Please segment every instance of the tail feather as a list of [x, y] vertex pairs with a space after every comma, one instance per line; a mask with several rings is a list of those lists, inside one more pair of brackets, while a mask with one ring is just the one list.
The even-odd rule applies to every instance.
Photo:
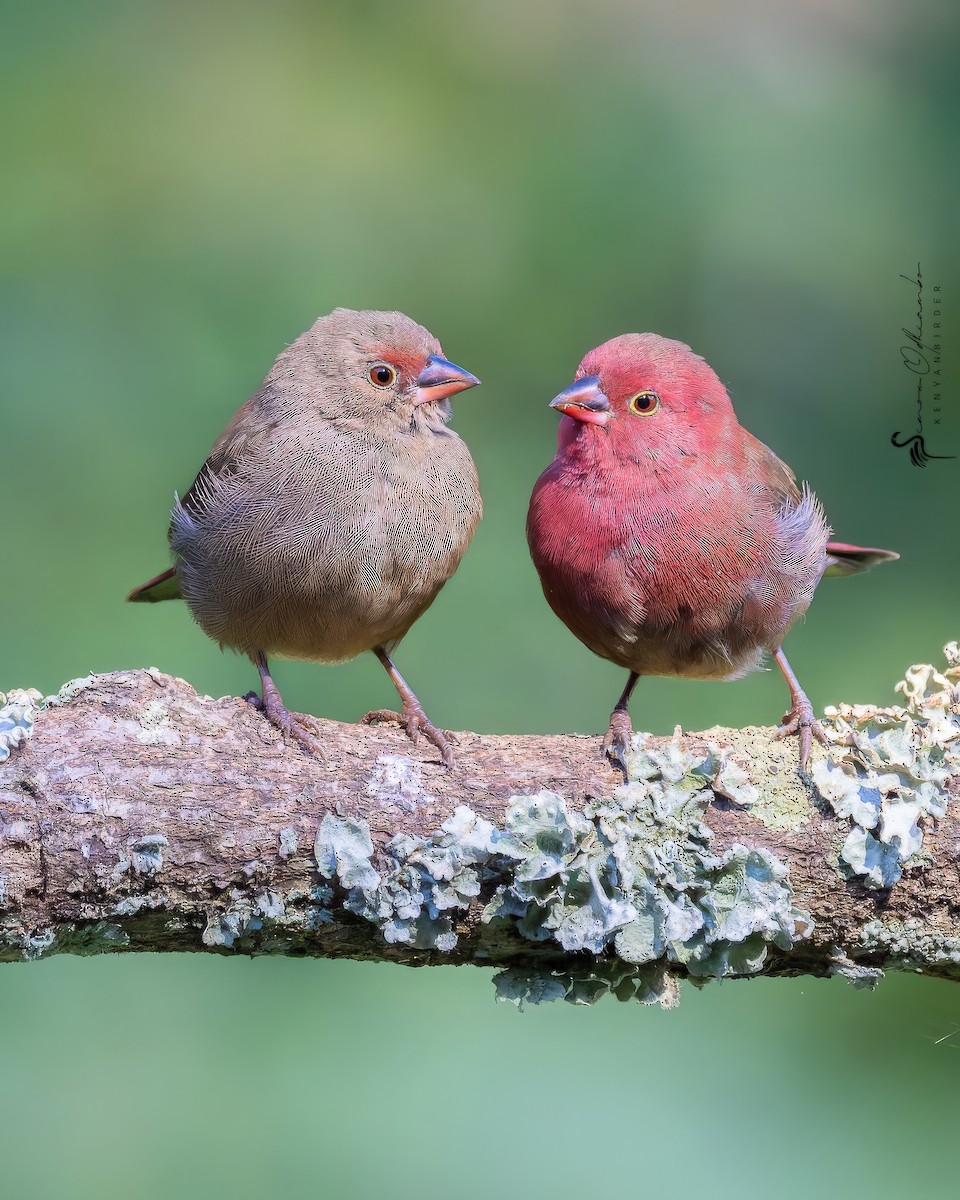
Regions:
[[175, 568], [170, 568], [143, 584], [135, 588], [127, 595], [126, 600], [132, 602], [157, 602], [182, 598], [179, 583]]
[[837, 542], [828, 542], [826, 547], [828, 558], [828, 564], [825, 576], [845, 576], [859, 573], [867, 570], [878, 564], [899, 559], [899, 553], [878, 548], [868, 548]]

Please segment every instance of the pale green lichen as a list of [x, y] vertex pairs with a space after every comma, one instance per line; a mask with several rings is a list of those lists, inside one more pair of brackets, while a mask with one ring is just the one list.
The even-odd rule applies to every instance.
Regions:
[[42, 957], [56, 945], [57, 939], [57, 932], [52, 928], [45, 928], [36, 931], [24, 934], [21, 941], [22, 957], [27, 961], [34, 961]]
[[786, 951], [812, 931], [812, 919], [794, 907], [786, 869], [768, 850], [734, 844], [719, 856], [710, 852], [712, 834], [702, 819], [714, 792], [711, 786], [725, 764], [713, 753], [691, 753], [676, 740], [651, 750], [641, 737], [627, 761], [631, 781], [617, 788], [611, 798], [592, 802], [580, 813], [569, 813], [561, 797], [548, 793], [512, 799], [507, 809], [504, 833], [495, 841], [498, 856], [509, 861], [508, 882], [501, 884], [484, 913], [484, 921], [511, 917], [521, 935], [536, 941], [555, 940], [564, 951], [616, 952], [621, 959], [638, 966], [662, 960], [683, 965], [691, 977], [717, 977], [756, 973], [764, 965], [771, 943]]
[[37, 689], [12, 689], [7, 693], [0, 692], [0, 762], [5, 761], [15, 749], [31, 736], [37, 714], [43, 704], [42, 695]]
[[896, 688], [906, 696], [906, 706], [881, 709], [874, 706], [845, 705], [827, 709], [824, 725], [834, 745], [828, 758], [813, 765], [813, 780], [838, 817], [853, 822], [839, 853], [842, 870], [874, 890], [894, 887], [904, 870], [921, 864], [924, 826], [945, 814], [947, 802], [946, 781], [960, 770], [960, 647], [954, 641], [944, 648], [948, 666], [944, 673], [927, 664], [911, 667]]
[[79, 925], [68, 924], [58, 929], [55, 946], [56, 952], [77, 955], [93, 955], [112, 952], [129, 945], [130, 940], [128, 934], [115, 923], [105, 920], [101, 920], [90, 923]]
[[454, 922], [488, 884], [494, 891], [481, 916], [492, 932], [506, 925], [530, 940], [605, 957], [571, 973], [510, 971], [498, 977], [501, 995], [518, 1002], [560, 996], [577, 1003], [589, 1002], [606, 992], [647, 1003], [673, 1003], [674, 992], [665, 972], [675, 963], [696, 980], [760, 972], [772, 945], [786, 951], [812, 931], [812, 919], [794, 906], [786, 868], [767, 850], [734, 844], [718, 855], [711, 852], [712, 833], [704, 822], [705, 810], [716, 793], [747, 805], [755, 795], [743, 771], [714, 746], [692, 753], [680, 738], [655, 747], [640, 736], [626, 760], [630, 779], [609, 798], [591, 802], [582, 812], [570, 811], [561, 797], [548, 791], [510, 798], [501, 830], [462, 805], [431, 837], [396, 836], [385, 847], [380, 871], [373, 864], [373, 843], [367, 821], [325, 815], [313, 847], [320, 873], [346, 890], [345, 908], [376, 924], [387, 941], [449, 952], [457, 943]]
[[[729, 765], [728, 770], [719, 772], [712, 785], [719, 796], [749, 810], [749, 817], [774, 832], [797, 832], [806, 826], [816, 814], [809, 790], [798, 775], [795, 746], [788, 740], [771, 740], [769, 728], [749, 726], [738, 729], [720, 729], [704, 731], [707, 738], [716, 733], [727, 743], [722, 756]], [[743, 781], [743, 787], [731, 787], [727, 781], [732, 778]], [[748, 775], [742, 764], [748, 764], [752, 773]]]
[[347, 891], [357, 890], [363, 893], [369, 892], [379, 884], [380, 876], [372, 865], [373, 844], [368, 823], [362, 817], [355, 820], [340, 818], [328, 813], [323, 817], [314, 845], [314, 853], [320, 875], [328, 879], [336, 878]]
[[255, 910], [263, 917], [273, 921], [279, 921], [286, 913], [286, 902], [282, 895], [274, 891], [264, 891], [256, 896], [254, 903]]
[[[546, 955], [582, 951], [592, 956], [574, 970], [505, 971], [496, 977], [500, 997], [519, 1003], [558, 998], [588, 1004], [605, 994], [646, 1003], [675, 1004], [678, 986], [670, 968], [682, 967], [694, 982], [762, 971], [772, 946], [786, 951], [811, 933], [812, 921], [794, 905], [786, 867], [766, 849], [735, 844], [714, 855], [705, 815], [713, 798], [744, 807], [770, 827], [799, 828], [813, 812], [788, 770], [759, 789], [739, 763], [754, 759], [740, 730], [732, 750], [690, 750], [680, 735], [658, 747], [640, 734], [626, 757], [627, 783], [576, 812], [554, 793], [510, 797], [502, 830], [462, 806], [431, 836], [397, 835], [375, 856], [368, 823], [327, 814], [313, 847], [320, 873], [346, 891], [345, 908], [377, 925], [386, 941], [448, 952], [457, 944], [456, 921], [484, 891], [490, 898], [482, 913], [492, 945], [506, 928], [542, 945]], [[889, 710], [845, 705], [830, 712], [834, 751], [815, 771], [824, 797], [839, 817], [853, 823], [841, 853], [846, 869], [883, 888], [923, 857], [923, 825], [944, 812], [943, 783], [960, 765], [960, 649], [950, 644], [946, 672], [914, 666], [901, 685], [907, 707]], [[234, 889], [223, 908], [209, 912], [202, 942], [212, 947], [270, 952], [272, 925], [315, 931], [332, 920], [333, 889], [262, 890], [252, 901]], [[863, 956], [960, 972], [960, 938], [929, 934], [917, 954], [916, 930], [876, 924], [864, 928]], [[422, 779], [402, 756], [382, 756], [367, 791], [382, 802], [412, 808], [424, 798]], [[55, 698], [27, 692], [3, 698], [21, 707], [10, 715], [11, 744], [20, 744], [43, 705], [64, 702], [97, 681], [92, 676], [66, 684]], [[165, 837], [150, 833], [130, 842], [116, 869], [150, 878], [162, 869]], [[4, 935], [9, 944], [30, 958], [57, 951], [74, 935], [65, 928]], [[830, 971], [861, 985], [874, 981], [880, 969], [837, 955]], [[117, 916], [166, 903], [160, 892], [118, 901]], [[115, 925], [89, 926], [90, 948], [110, 942]], [[288, 827], [278, 835], [283, 859], [297, 852], [297, 833]], [[788, 790], [802, 799], [783, 815]], [[488, 954], [481, 936], [476, 958]]]
[[167, 906], [169, 899], [165, 893], [158, 891], [153, 891], [122, 897], [113, 907], [112, 912], [114, 916], [126, 917], [135, 915], [143, 909], [150, 910]]
[[120, 861], [127, 864], [126, 869], [132, 869], [137, 875], [153, 876], [163, 868], [163, 851], [168, 845], [168, 840], [164, 835], [158, 833], [140, 836], [129, 843], [129, 855]]
[[42, 693], [35, 688], [23, 689], [15, 688], [6, 693], [0, 692], [0, 762], [5, 761], [13, 751], [32, 735], [37, 715], [46, 707], [65, 703], [95, 682], [96, 676], [87, 676], [66, 682], [57, 694], [44, 697]]
[[875, 918], [865, 924], [860, 933], [860, 945], [866, 954], [874, 958], [881, 957], [886, 966], [895, 969], [915, 969], [960, 978], [960, 936], [930, 928], [928, 923], [918, 918], [894, 919]]
[[279, 846], [278, 853], [280, 858], [287, 860], [297, 853], [298, 847], [298, 839], [296, 831], [290, 827], [286, 827], [280, 831], [279, 838]]
[[[86, 676], [75, 678], [64, 683], [57, 693], [44, 697], [43, 706], [57, 706], [71, 701], [84, 691], [97, 685], [100, 677], [94, 673]], [[149, 671], [156, 671], [154, 667]]]
[[55, 928], [50, 927], [28, 930], [5, 924], [0, 933], [0, 945], [14, 949], [26, 961], [34, 961], [53, 954], [66, 953], [77, 955], [92, 955], [114, 951], [129, 945], [129, 937], [117, 924], [104, 920], [82, 924], [66, 923]]
[[647, 1005], [659, 1004], [663, 1008], [675, 1008], [680, 1001], [679, 982], [663, 965], [633, 968], [617, 960], [598, 960], [575, 971], [527, 971], [511, 969], [500, 972], [493, 978], [497, 1001], [512, 1003], [521, 1010], [527, 1004], [536, 1004], [557, 1000], [579, 1005], [590, 1005], [610, 994], [623, 1003], [632, 1001]]
[[719, 796], [728, 800], [740, 807], [752, 807], [756, 805], [760, 792], [750, 779], [746, 771], [735, 761], [725, 758], [715, 776], [712, 782], [713, 791]]
[[171, 718], [168, 705], [162, 699], [153, 699], [140, 707], [137, 714], [140, 727], [136, 734], [137, 740], [146, 745], [176, 745], [180, 743], [181, 736], [171, 723]]
[[209, 913], [201, 938], [204, 945], [214, 948], [255, 950], [259, 953], [285, 953], [288, 949], [288, 940], [282, 936], [270, 938], [270, 929], [315, 931], [333, 920], [329, 905], [333, 897], [333, 891], [323, 884], [307, 888], [298, 885], [284, 894], [271, 890], [263, 890], [251, 900], [238, 889], [231, 889], [227, 907]]
[[426, 838], [402, 834], [390, 840], [384, 850], [385, 871], [377, 871], [371, 864], [373, 849], [368, 823], [363, 819], [351, 820], [327, 814], [321, 824], [313, 847], [319, 871], [326, 879], [336, 879], [348, 893], [345, 908], [377, 924], [387, 942], [408, 944], [418, 948], [451, 950], [458, 942], [451, 919], [457, 910], [465, 910], [480, 892], [480, 867], [488, 861], [493, 850], [494, 827], [462, 805], [443, 823], [439, 831]]
[[880, 968], [872, 967], [861, 964], [847, 956], [839, 946], [833, 946], [831, 954], [831, 959], [828, 971], [831, 976], [839, 976], [845, 979], [857, 990], [864, 989], [873, 990], [884, 976], [884, 971]]
[[420, 804], [436, 799], [425, 791], [421, 765], [415, 760], [404, 755], [382, 754], [377, 757], [373, 775], [367, 786], [367, 794], [383, 805], [395, 806], [412, 813]]
[[255, 913], [253, 904], [234, 889], [231, 895], [231, 904], [223, 910], [211, 914], [201, 935], [202, 944], [212, 947], [233, 948], [235, 942], [245, 934], [259, 931], [263, 925], [262, 919]]

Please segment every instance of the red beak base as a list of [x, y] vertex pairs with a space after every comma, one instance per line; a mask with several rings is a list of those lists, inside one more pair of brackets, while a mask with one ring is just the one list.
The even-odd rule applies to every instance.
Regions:
[[438, 355], [430, 355], [424, 367], [418, 376], [414, 404], [418, 406], [423, 404], [440, 401], [460, 392], [479, 385], [481, 381], [474, 375]]
[[586, 376], [576, 381], [554, 398], [549, 406], [581, 422], [603, 426], [611, 419], [609, 399], [601, 389], [598, 376]]

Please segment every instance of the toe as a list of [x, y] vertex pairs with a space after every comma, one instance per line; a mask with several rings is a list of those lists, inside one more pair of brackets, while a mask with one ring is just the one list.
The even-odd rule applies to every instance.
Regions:
[[439, 751], [444, 765], [448, 768], [454, 767], [454, 755], [453, 748], [445, 733], [428, 723], [422, 730], [428, 739]]
[[800, 750], [800, 769], [804, 774], [808, 771], [812, 739], [812, 733], [809, 725], [802, 725], [799, 732]]
[[631, 750], [633, 729], [629, 716], [626, 712], [615, 710], [611, 717], [610, 724], [603, 741], [603, 752], [614, 764], [619, 766], [626, 773], [626, 759]]
[[432, 725], [422, 710], [408, 726], [408, 733], [413, 744], [417, 744], [421, 732], [429, 742], [439, 750], [444, 765], [449, 768], [453, 766], [454, 760], [453, 748], [445, 732]]
[[290, 713], [291, 719], [300, 727], [309, 733], [314, 736], [319, 736], [321, 731], [319, 721], [314, 717], [308, 714], [294, 713]]
[[360, 724], [390, 723], [397, 724], [404, 724], [403, 719], [400, 714], [392, 710], [381, 709], [368, 712], [361, 718]]
[[618, 767], [627, 775], [627, 756], [630, 750], [630, 740], [619, 731], [609, 730], [602, 743], [602, 754], [614, 765]]
[[412, 705], [405, 710], [407, 735], [415, 747], [418, 743], [421, 732], [428, 741], [440, 751], [444, 764], [449, 767], [453, 765], [453, 753], [451, 745], [444, 731], [437, 728], [428, 719], [422, 707]]
[[326, 761], [325, 749], [319, 738], [307, 728], [295, 720], [291, 724], [289, 732], [293, 739], [311, 754], [320, 759]]
[[815, 717], [811, 706], [807, 705], [793, 710], [785, 714], [782, 724], [774, 733], [774, 738], [779, 740], [796, 733], [799, 737], [800, 769], [803, 774], [808, 773], [813, 739], [824, 745], [828, 745], [829, 741], [822, 727]]

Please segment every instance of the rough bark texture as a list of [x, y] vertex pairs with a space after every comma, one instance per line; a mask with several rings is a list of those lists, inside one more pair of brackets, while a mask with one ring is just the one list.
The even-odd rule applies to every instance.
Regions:
[[[321, 879], [314, 843], [325, 814], [370, 825], [374, 866], [381, 868], [389, 841], [400, 833], [428, 839], [462, 805], [502, 830], [511, 798], [554, 792], [572, 813], [616, 792], [624, 777], [600, 759], [598, 737], [458, 736], [457, 765], [448, 772], [428, 744], [413, 749], [399, 729], [319, 722], [328, 754], [324, 763], [287, 744], [253, 707], [238, 699], [200, 697], [188, 684], [151, 670], [95, 676], [74, 697], [38, 712], [33, 733], [0, 767], [0, 959], [13, 961], [53, 952], [95, 953], [109, 950], [246, 952], [396, 960], [410, 965], [471, 962], [535, 972], [583, 972], [584, 965], [619, 961], [611, 944], [599, 956], [566, 950], [558, 938], [518, 933], [515, 919], [481, 920], [484, 906], [509, 877], [510, 864], [478, 872], [480, 892], [449, 911], [450, 950], [384, 939], [385, 924], [343, 907], [350, 879]], [[680, 744], [695, 752], [708, 742], [730, 748], [729, 759], [743, 767], [760, 794], [743, 804], [714, 793], [701, 812], [715, 856], [734, 846], [767, 851], [786, 867], [795, 908], [812, 918], [813, 932], [785, 950], [769, 940], [762, 973], [870, 976], [869, 968], [902, 966], [952, 978], [960, 974], [958, 845], [960, 830], [955, 803], [936, 822], [924, 820], [923, 854], [892, 887], [870, 888], [838, 869], [838, 852], [851, 828], [798, 773], [796, 740], [773, 741], [769, 729], [717, 730], [686, 736]], [[955, 799], [958, 783], [955, 775], [940, 790]], [[651, 739], [648, 746], [664, 748], [670, 739]]]

